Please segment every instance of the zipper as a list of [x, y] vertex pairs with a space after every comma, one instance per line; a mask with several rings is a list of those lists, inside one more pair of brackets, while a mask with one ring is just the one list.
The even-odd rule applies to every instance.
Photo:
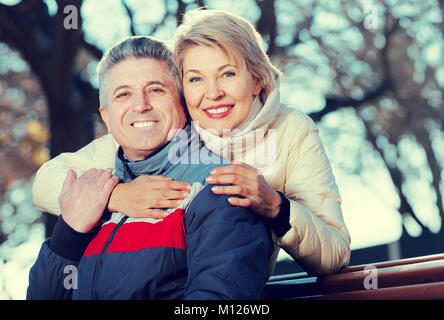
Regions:
[[93, 277], [91, 291], [92, 289], [92, 299], [94, 300], [98, 300], [99, 298], [99, 290], [97, 284], [100, 277], [103, 265], [104, 259], [105, 254], [109, 246], [113, 240], [115, 236], [115, 235], [120, 228], [125, 222], [128, 218], [128, 216], [123, 216], [116, 226], [115, 227], [107, 240], [101, 252], [97, 263], [94, 270], [94, 273]]

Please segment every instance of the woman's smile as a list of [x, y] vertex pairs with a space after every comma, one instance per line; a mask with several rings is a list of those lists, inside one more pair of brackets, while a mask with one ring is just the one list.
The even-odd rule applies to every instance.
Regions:
[[226, 105], [221, 105], [213, 106], [203, 109], [207, 116], [213, 119], [220, 119], [224, 118], [230, 114], [234, 107], [234, 105], [224, 104]]

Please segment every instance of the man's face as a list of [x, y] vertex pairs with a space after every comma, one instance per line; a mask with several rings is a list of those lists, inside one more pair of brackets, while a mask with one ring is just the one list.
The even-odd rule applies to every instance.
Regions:
[[108, 83], [107, 88], [108, 108], [100, 108], [102, 119], [106, 123], [108, 130], [123, 149], [124, 153], [130, 160], [135, 161], [146, 159], [152, 153], [163, 146], [174, 137], [178, 129], [182, 129], [187, 121], [174, 83], [169, 75], [167, 64], [163, 61], [150, 58], [129, 58], [113, 66], [108, 72], [107, 79]]

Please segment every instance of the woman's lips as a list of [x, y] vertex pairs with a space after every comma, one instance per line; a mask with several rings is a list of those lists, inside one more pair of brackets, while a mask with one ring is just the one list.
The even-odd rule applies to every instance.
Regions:
[[232, 110], [234, 106], [235, 105], [217, 105], [219, 106], [214, 106], [207, 108], [203, 110], [207, 116], [213, 119], [220, 119], [226, 117]]

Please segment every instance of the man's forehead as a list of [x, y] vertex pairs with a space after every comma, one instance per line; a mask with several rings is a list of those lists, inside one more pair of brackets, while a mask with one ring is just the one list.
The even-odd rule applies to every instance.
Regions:
[[165, 86], [174, 86], [174, 83], [170, 77], [167, 63], [163, 61], [151, 58], [128, 58], [113, 66], [108, 73], [108, 79], [111, 87], [128, 86], [135, 84], [141, 84], [141, 82], [162, 84]]

